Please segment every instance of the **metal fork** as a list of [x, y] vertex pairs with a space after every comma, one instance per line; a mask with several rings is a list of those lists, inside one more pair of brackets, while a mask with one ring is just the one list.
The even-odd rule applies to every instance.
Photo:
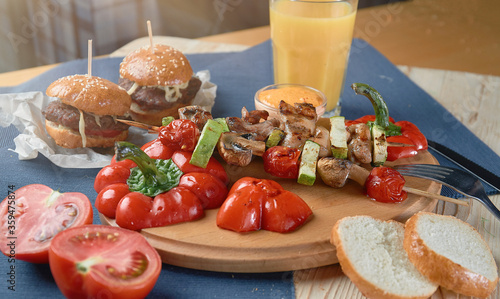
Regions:
[[410, 176], [428, 179], [441, 183], [468, 197], [474, 198], [480, 202], [494, 215], [500, 220], [500, 210], [490, 201], [480, 180], [463, 170], [439, 165], [425, 164], [410, 164], [406, 165], [398, 165], [393, 167], [404, 176]]

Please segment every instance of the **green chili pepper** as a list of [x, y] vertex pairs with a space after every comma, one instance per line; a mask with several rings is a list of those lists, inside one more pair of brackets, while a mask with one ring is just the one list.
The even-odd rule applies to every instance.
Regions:
[[362, 83], [354, 83], [350, 86], [356, 94], [360, 94], [366, 96], [370, 100], [375, 111], [376, 118], [374, 122], [368, 122], [367, 124], [371, 127], [375, 125], [381, 126], [384, 130], [386, 136], [394, 136], [401, 135], [401, 127], [397, 126], [389, 121], [389, 111], [387, 105], [378, 91], [366, 84]]
[[160, 159], [152, 159], [138, 147], [130, 142], [116, 142], [115, 145], [116, 161], [127, 159], [131, 160], [137, 164], [137, 167], [131, 168], [131, 173], [127, 181], [128, 186], [131, 191], [139, 192], [151, 197], [153, 197], [161, 193], [168, 191], [179, 184], [179, 180], [183, 173], [171, 159], [166, 160]]

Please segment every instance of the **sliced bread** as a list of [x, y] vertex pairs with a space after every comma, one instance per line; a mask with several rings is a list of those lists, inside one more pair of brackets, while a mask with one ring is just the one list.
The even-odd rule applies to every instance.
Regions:
[[369, 216], [354, 216], [340, 219], [332, 229], [331, 243], [336, 246], [338, 259], [343, 271], [366, 297], [373, 298], [429, 298], [436, 290], [438, 285], [433, 283], [420, 273], [410, 261], [403, 247], [404, 231], [404, 224], [394, 221], [382, 221]]
[[488, 297], [494, 290], [499, 280], [497, 267], [490, 249], [482, 237], [471, 225], [452, 216], [446, 216], [425, 212], [419, 212], [406, 221], [405, 230], [404, 247], [408, 254], [409, 258], [419, 271], [432, 281], [454, 292], [469, 296], [482, 297]]

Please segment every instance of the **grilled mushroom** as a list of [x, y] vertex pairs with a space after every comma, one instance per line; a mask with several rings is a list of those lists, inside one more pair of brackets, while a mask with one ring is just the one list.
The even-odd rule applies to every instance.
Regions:
[[262, 156], [266, 150], [265, 143], [266, 142], [254, 140], [255, 136], [252, 134], [241, 134], [233, 132], [223, 132], [217, 144], [218, 151], [222, 158], [229, 164], [240, 166], [247, 166], [251, 161], [253, 155]]
[[362, 167], [347, 160], [330, 157], [321, 158], [318, 162], [317, 167], [318, 172], [324, 183], [332, 187], [337, 188], [341, 188], [344, 186], [348, 179], [354, 180], [361, 185], [364, 186], [366, 180], [369, 174], [368, 170]]

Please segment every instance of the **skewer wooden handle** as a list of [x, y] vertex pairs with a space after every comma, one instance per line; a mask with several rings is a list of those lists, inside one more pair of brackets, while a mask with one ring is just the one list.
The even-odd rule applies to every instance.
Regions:
[[160, 129], [160, 127], [156, 126], [154, 126], [138, 122], [127, 120], [121, 119], [117, 119], [117, 121], [124, 123], [128, 125], [143, 129], [147, 130], [152, 133], [158, 133]]
[[470, 206], [467, 202], [460, 200], [452, 198], [451, 198], [437, 194], [431, 193], [417, 189], [412, 188], [410, 187], [404, 186], [403, 188], [406, 192], [421, 196], [428, 197], [426, 198], [436, 199], [456, 204], [464, 206]]

